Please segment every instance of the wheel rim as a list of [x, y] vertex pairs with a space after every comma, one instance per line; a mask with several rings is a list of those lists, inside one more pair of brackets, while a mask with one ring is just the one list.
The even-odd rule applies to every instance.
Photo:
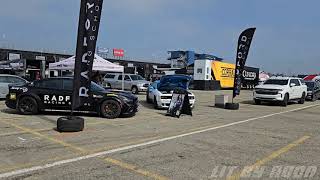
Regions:
[[117, 114], [118, 108], [118, 107], [115, 103], [109, 102], [110, 103], [106, 103], [105, 107], [104, 105], [104, 110], [107, 115], [109, 116], [113, 116]]
[[33, 103], [29, 101], [25, 100], [23, 100], [20, 105], [20, 110], [23, 112], [32, 112], [34, 107]]
[[132, 91], [135, 95], [137, 93], [137, 89], [138, 88], [134, 87], [133, 86]]

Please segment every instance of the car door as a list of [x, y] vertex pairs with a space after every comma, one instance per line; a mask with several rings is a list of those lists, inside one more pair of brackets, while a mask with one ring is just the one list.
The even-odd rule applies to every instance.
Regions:
[[67, 97], [64, 93], [65, 93], [63, 89], [63, 83], [62, 79], [56, 78], [52, 78], [54, 79], [48, 79], [36, 81], [34, 83], [35, 88], [35, 92], [40, 98], [44, 107], [40, 107], [43, 109], [64, 109], [66, 105], [65, 103], [71, 97]]
[[118, 75], [118, 77], [116, 79], [114, 85], [115, 83], [115, 88], [118, 89], [122, 89], [122, 75]]
[[289, 82], [289, 89], [290, 87], [289, 91], [289, 95], [290, 99], [295, 99], [296, 98], [296, 94], [295, 89], [296, 89], [294, 85], [293, 87], [292, 84], [294, 84], [294, 80], [292, 78]]
[[[132, 86], [132, 80], [129, 75], [125, 75], [124, 80], [124, 86], [125, 90], [131, 90]], [[122, 84], [122, 79], [121, 82]], [[122, 89], [122, 86], [121, 87]]]
[[302, 94], [300, 81], [297, 79], [293, 79], [290, 81], [296, 85], [290, 88], [294, 89], [293, 90], [293, 99], [301, 98]]

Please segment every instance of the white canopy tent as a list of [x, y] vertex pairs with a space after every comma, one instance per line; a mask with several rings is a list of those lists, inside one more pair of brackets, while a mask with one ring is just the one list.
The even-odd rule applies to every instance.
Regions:
[[[120, 65], [115, 64], [110, 62], [95, 54], [93, 65], [93, 71], [113, 72], [124, 73], [124, 67]], [[69, 58], [58, 62], [52, 63], [49, 64], [49, 70], [73, 70], [75, 65], [75, 56], [73, 56]], [[124, 76], [122, 76], [122, 89], [124, 89]]]

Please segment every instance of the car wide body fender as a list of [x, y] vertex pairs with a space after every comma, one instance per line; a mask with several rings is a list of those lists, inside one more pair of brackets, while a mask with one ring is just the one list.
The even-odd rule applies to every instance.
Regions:
[[41, 99], [38, 95], [34, 93], [26, 92], [27, 93], [22, 93], [17, 96], [16, 106], [18, 106], [20, 100], [24, 97], [31, 97], [35, 99], [38, 105], [38, 109], [41, 110], [43, 110], [44, 105]]
[[123, 110], [124, 104], [122, 100], [116, 95], [110, 96], [106, 95], [106, 96], [100, 99], [96, 100], [96, 112], [98, 112], [100, 116], [101, 112], [101, 106], [104, 101], [109, 100], [113, 100], [117, 101], [120, 105], [122, 110]]

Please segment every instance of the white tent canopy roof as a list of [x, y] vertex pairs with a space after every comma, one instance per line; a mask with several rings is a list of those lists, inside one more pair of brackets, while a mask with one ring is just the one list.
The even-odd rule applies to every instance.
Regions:
[[[95, 56], [93, 64], [93, 71], [116, 72], [124, 72], [124, 67], [110, 62], [95, 54]], [[75, 56], [73, 56], [69, 58], [55, 63], [50, 63], [49, 65], [49, 69], [52, 70], [72, 70], [74, 69], [75, 61]]]

